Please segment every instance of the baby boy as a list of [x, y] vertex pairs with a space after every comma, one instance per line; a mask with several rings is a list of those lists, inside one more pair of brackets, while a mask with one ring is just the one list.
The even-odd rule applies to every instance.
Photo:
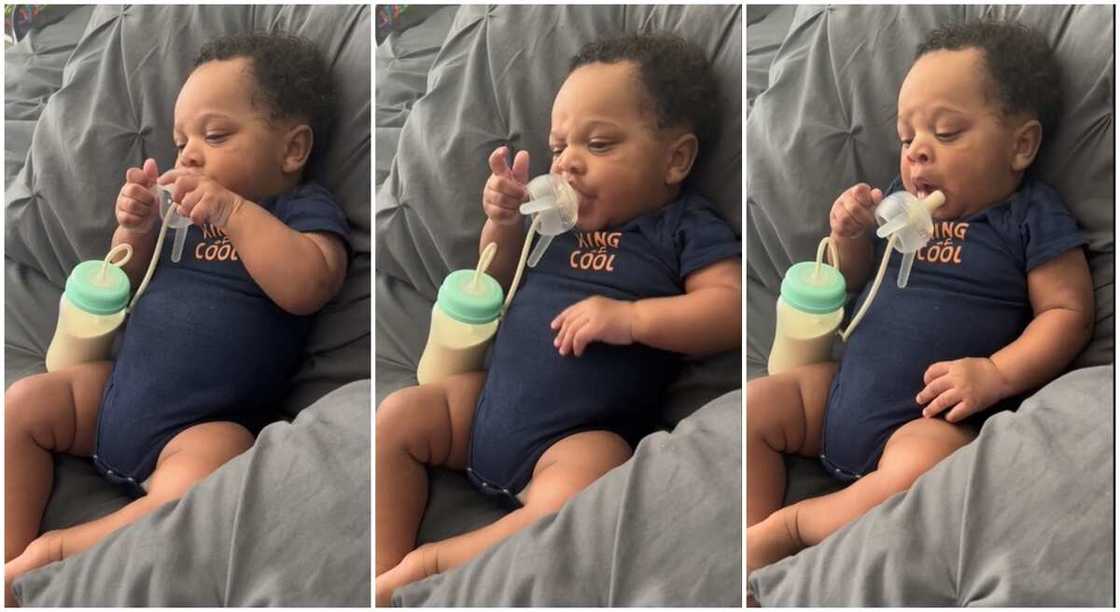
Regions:
[[[1088, 342], [1093, 320], [1092, 284], [1076, 223], [1055, 190], [1028, 173], [1044, 138], [1051, 134], [1060, 108], [1058, 65], [1043, 36], [1016, 23], [982, 21], [949, 26], [932, 32], [922, 45], [898, 95], [899, 177], [888, 191], [903, 189], [920, 197], [941, 190], [946, 202], [933, 212], [936, 242], [918, 252], [906, 289], [884, 282], [862, 323], [849, 340], [841, 362], [810, 365], [750, 382], [747, 391], [748, 570], [759, 568], [815, 544], [896, 493], [908, 489], [916, 478], [975, 437], [980, 422], [996, 410], [1014, 406], [1014, 398], [1055, 378]], [[849, 287], [864, 286], [886, 243], [868, 233], [875, 227], [873, 212], [884, 193], [861, 183], [842, 193], [830, 209], [831, 239], [839, 246], [841, 269]], [[781, 508], [785, 482], [782, 453], [820, 458], [829, 473], [851, 485], [838, 492]], [[887, 278], [897, 275], [900, 258], [894, 257]]]

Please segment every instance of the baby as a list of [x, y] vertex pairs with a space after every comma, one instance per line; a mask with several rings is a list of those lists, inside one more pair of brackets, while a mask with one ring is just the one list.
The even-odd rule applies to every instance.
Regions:
[[[699, 153], [715, 139], [717, 94], [714, 78], [702, 51], [671, 35], [633, 35], [586, 45], [571, 62], [569, 74], [555, 99], [550, 120], [551, 173], [565, 179], [579, 196], [577, 229], [556, 237], [537, 266], [529, 270], [499, 328], [487, 372], [474, 372], [397, 392], [383, 400], [376, 417], [376, 603], [387, 604], [395, 588], [461, 564], [543, 516], [557, 512], [569, 498], [630, 457], [633, 445], [652, 428], [665, 385], [683, 354], [695, 355], [735, 349], [741, 342], [740, 242], [731, 227], [715, 215], [704, 199], [681, 188]], [[428, 491], [427, 465], [464, 470], [475, 487], [517, 509], [489, 526], [413, 550]], [[496, 241], [500, 247], [489, 270], [508, 292], [526, 234], [518, 206], [527, 199], [529, 153], [519, 152], [509, 167], [504, 146], [489, 156], [490, 175], [483, 192], [484, 225], [480, 247]]]
[[[191, 486], [251, 446], [299, 364], [311, 318], [341, 287], [347, 270], [349, 232], [343, 212], [323, 187], [307, 180], [309, 159], [321, 153], [329, 130], [334, 96], [328, 66], [312, 43], [288, 34], [231, 35], [205, 44], [175, 103], [173, 136], [178, 152], [174, 169], [160, 175], [154, 159], [128, 170], [115, 207], [118, 224], [112, 244], [130, 243], [134, 255], [125, 270], [136, 289], [153, 256], [161, 257], [155, 275], [130, 314], [116, 362], [88, 363], [19, 380], [5, 394], [5, 579], [8, 604], [12, 579], [32, 569], [74, 555], [167, 502], [181, 497]], [[52, 452], [88, 457], [105, 477], [126, 487], [137, 499], [116, 512], [95, 521], [36, 536], [52, 484]], [[192, 220], [180, 263], [170, 262], [171, 239], [165, 240], [161, 253], [153, 253], [161, 222], [153, 189], [157, 184], [169, 188], [180, 212]]]
[[[910, 484], [940, 461], [975, 438], [980, 423], [993, 412], [1018, 405], [1014, 399], [1058, 376], [1087, 343], [1094, 318], [1092, 284], [1077, 225], [1055, 190], [1027, 173], [1044, 138], [1052, 133], [1061, 103], [1057, 62], [1042, 35], [1016, 23], [985, 21], [951, 25], [933, 32], [921, 46], [899, 92], [897, 126], [901, 146], [900, 176], [887, 191], [903, 189], [920, 197], [941, 190], [946, 202], [934, 211], [934, 242], [917, 253], [907, 288], [884, 281], [864, 320], [849, 339], [842, 362], [811, 365], [752, 381], [747, 388], [748, 571], [767, 565], [819, 542]], [[860, 183], [841, 194], [830, 209], [831, 239], [839, 246], [841, 269], [849, 287], [863, 286], [883, 254], [885, 240], [872, 238], [873, 211], [884, 193]], [[819, 457], [829, 473], [852, 484], [838, 492], [781, 508], [785, 482], [782, 453]], [[901, 257], [894, 256], [886, 278], [895, 278]]]

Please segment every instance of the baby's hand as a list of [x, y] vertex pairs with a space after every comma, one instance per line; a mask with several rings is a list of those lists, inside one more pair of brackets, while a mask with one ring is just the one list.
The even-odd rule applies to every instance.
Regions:
[[178, 202], [178, 212], [182, 215], [190, 218], [191, 222], [197, 225], [210, 224], [222, 229], [243, 200], [239, 195], [228, 190], [218, 182], [205, 176], [186, 169], [176, 169], [167, 172], [158, 179], [158, 184], [170, 187], [173, 202]]
[[860, 183], [843, 192], [836, 200], [832, 206], [830, 213], [830, 228], [833, 233], [844, 238], [857, 238], [869, 227], [875, 227], [874, 209], [882, 199], [883, 195], [880, 189], [873, 189], [865, 183]]
[[127, 230], [139, 233], [146, 233], [152, 230], [158, 217], [156, 198], [151, 189], [156, 183], [158, 172], [157, 164], [154, 159], [149, 158], [144, 163], [142, 168], [129, 168], [126, 172], [126, 181], [119, 194], [115, 209], [118, 224]]
[[554, 344], [562, 356], [573, 352], [578, 358], [592, 341], [600, 341], [617, 345], [625, 345], [633, 343], [633, 317], [634, 303], [595, 296], [585, 299], [565, 309], [552, 321], [550, 327], [557, 332]]
[[1008, 384], [992, 360], [988, 358], [964, 358], [959, 360], [938, 362], [929, 366], [924, 375], [925, 388], [917, 395], [916, 400], [920, 404], [930, 403], [922, 411], [923, 417], [932, 417], [951, 407], [945, 418], [948, 422], [957, 422], [992, 405], [1009, 394], [1007, 390]]
[[514, 158], [512, 170], [508, 165], [506, 159], [509, 149], [503, 145], [492, 152], [488, 161], [492, 173], [485, 184], [483, 194], [483, 209], [488, 218], [501, 225], [509, 225], [515, 223], [520, 217], [519, 206], [528, 199], [527, 185], [529, 168], [529, 155], [527, 151], [519, 151]]

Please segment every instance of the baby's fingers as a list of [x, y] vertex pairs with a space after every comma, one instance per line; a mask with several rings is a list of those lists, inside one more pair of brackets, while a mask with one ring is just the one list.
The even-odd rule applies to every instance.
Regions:
[[975, 412], [974, 403], [966, 399], [959, 402], [945, 415], [945, 420], [952, 423], [956, 423], [966, 418]]
[[962, 399], [958, 390], [954, 388], [950, 388], [936, 397], [922, 412], [922, 417], [932, 417], [957, 404]]
[[588, 345], [597, 339], [596, 326], [589, 322], [583, 324], [573, 338], [573, 351], [576, 357], [581, 356]]
[[521, 150], [515, 155], [512, 170], [512, 175], [514, 179], [524, 184], [528, 184], [529, 174], [529, 154], [527, 150]]
[[508, 151], [508, 147], [504, 146], [500, 146], [491, 153], [488, 159], [488, 164], [490, 169], [493, 174], [501, 176], [510, 176], [510, 169], [507, 161]]
[[527, 190], [523, 185], [508, 177], [496, 174], [492, 174], [487, 181], [485, 186], [484, 195], [488, 193], [498, 198], [508, 198], [515, 207], [527, 198]]

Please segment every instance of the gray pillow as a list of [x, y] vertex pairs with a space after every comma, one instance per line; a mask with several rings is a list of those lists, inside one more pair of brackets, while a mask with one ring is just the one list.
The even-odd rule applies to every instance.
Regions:
[[919, 478], [910, 491], [896, 495], [814, 547], [751, 574], [750, 589], [765, 606], [1113, 606], [1114, 602], [1114, 438], [1113, 367], [1106, 366], [1076, 370], [1049, 384], [1023, 404], [1017, 413], [1005, 412], [992, 417], [974, 441]]
[[48, 283], [7, 281], [7, 301], [32, 301], [38, 306], [5, 308], [7, 313], [32, 312], [31, 317], [7, 317], [8, 336], [21, 340], [18, 346], [7, 352], [7, 382], [42, 368], [42, 355], [53, 333], [58, 299], [69, 271], [80, 261], [105, 256], [115, 224], [113, 206], [127, 168], [153, 156], [164, 170], [172, 165], [175, 155], [171, 134], [174, 100], [202, 43], [227, 33], [260, 29], [288, 30], [320, 44], [339, 86], [339, 106], [329, 148], [317, 170], [345, 210], [350, 224], [355, 254], [343, 290], [316, 317], [303, 366], [282, 409], [290, 417], [319, 396], [345, 382], [369, 376], [370, 242], [370, 157], [369, 6], [97, 6], [63, 71], [62, 87], [48, 99], [36, 127], [27, 160], [15, 178], [7, 177], [5, 220], [5, 257], [28, 269], [23, 274], [43, 278]]
[[[781, 277], [792, 263], [813, 258], [818, 240], [828, 233], [828, 210], [840, 191], [860, 181], [884, 187], [897, 172], [898, 147], [895, 130], [897, 94], [918, 42], [934, 27], [955, 20], [985, 16], [1016, 18], [1041, 30], [1053, 45], [1063, 71], [1061, 84], [1067, 99], [1056, 133], [1048, 136], [1034, 170], [1059, 190], [1088, 238], [1088, 255], [1095, 291], [1097, 318], [1092, 342], [1073, 367], [1108, 363], [1113, 353], [1114, 214], [1113, 49], [1096, 41], [1113, 39], [1112, 9], [1104, 6], [857, 6], [825, 7], [800, 5], [768, 72], [769, 82], [756, 99], [746, 125], [749, 156], [747, 167], [747, 261], [748, 370], [753, 376], [762, 373], [773, 335], [774, 307]], [[752, 71], [749, 78], [763, 78], [761, 71]]]

